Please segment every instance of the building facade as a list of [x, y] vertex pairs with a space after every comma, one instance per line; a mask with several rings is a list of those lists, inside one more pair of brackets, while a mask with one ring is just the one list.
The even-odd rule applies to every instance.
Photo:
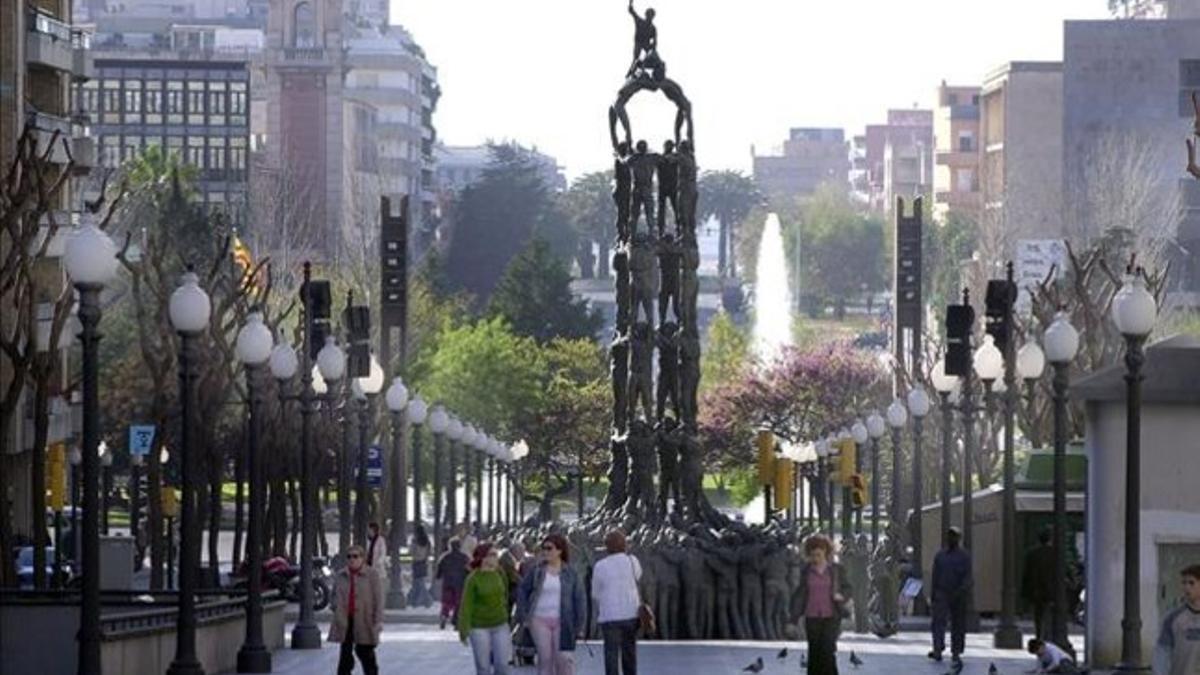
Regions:
[[865, 131], [862, 156], [864, 165], [868, 205], [874, 211], [885, 214], [895, 207], [896, 197], [928, 196], [932, 187], [933, 173], [933, 117], [932, 110], [914, 109], [889, 109], [886, 124], [868, 125]]
[[[492, 160], [488, 145], [460, 146], [453, 146], [438, 144], [435, 149], [436, 171], [438, 191], [448, 198], [462, 189], [477, 182]], [[567, 182], [562, 167], [554, 157], [530, 148], [529, 155], [538, 165], [543, 183], [557, 193], [566, 190]]]
[[949, 86], [943, 81], [937, 92], [938, 103], [934, 113], [934, 134], [935, 152], [933, 216], [937, 222], [945, 222], [951, 212], [957, 212], [977, 223], [982, 207], [979, 174], [980, 152], [980, 88], [971, 86]]
[[1200, 183], [1183, 172], [1187, 161], [1182, 138], [1194, 116], [1190, 96], [1200, 92], [1200, 19], [1169, 19], [1138, 21], [1071, 21], [1065, 27], [1063, 78], [1063, 172], [1068, 197], [1064, 217], [1073, 236], [1092, 238], [1113, 227], [1129, 227], [1141, 235], [1156, 235], [1172, 242], [1167, 252], [1173, 262], [1172, 271], [1176, 291], [1186, 292], [1189, 304], [1200, 305]]
[[779, 153], [767, 155], [758, 155], [752, 150], [754, 179], [770, 200], [786, 203], [813, 193], [821, 184], [829, 184], [841, 190], [848, 189], [849, 173], [851, 168], [849, 147], [843, 130], [839, 128], [792, 128]]
[[994, 261], [1011, 258], [1016, 240], [1062, 238], [1062, 132], [1063, 68], [1060, 62], [1011, 62], [993, 70], [985, 76], [981, 93], [980, 114], [980, 135], [982, 139], [980, 181], [983, 203], [984, 254]]

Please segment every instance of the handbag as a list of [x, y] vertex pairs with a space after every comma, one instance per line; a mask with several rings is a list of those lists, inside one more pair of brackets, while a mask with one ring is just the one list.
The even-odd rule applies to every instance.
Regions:
[[637, 616], [639, 624], [640, 631], [644, 637], [648, 637], [654, 634], [657, 630], [656, 618], [652, 608], [644, 601], [633, 564], [632, 557], [630, 559], [631, 576], [638, 593], [639, 604]]

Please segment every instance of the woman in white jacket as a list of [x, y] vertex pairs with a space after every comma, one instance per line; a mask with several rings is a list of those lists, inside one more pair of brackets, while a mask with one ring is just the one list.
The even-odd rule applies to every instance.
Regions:
[[606, 675], [636, 675], [636, 641], [639, 624], [638, 612], [640, 604], [638, 585], [642, 572], [638, 559], [626, 553], [627, 543], [625, 534], [620, 529], [614, 529], [605, 536], [606, 556], [594, 564], [592, 578], [592, 596], [598, 611], [597, 620], [603, 636], [605, 668]]

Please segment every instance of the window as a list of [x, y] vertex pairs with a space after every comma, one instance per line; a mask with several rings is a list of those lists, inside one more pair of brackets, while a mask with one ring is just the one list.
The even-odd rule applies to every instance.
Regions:
[[231, 90], [229, 96], [229, 113], [232, 115], [245, 115], [247, 111], [246, 108], [246, 83], [231, 83]]
[[138, 136], [126, 136], [124, 140], [122, 157], [122, 161], [128, 161], [136, 156], [140, 151], [142, 138]]
[[956, 173], [955, 190], [958, 192], [972, 192], [976, 191], [975, 182], [975, 173], [974, 169], [965, 168], [959, 169]]
[[971, 152], [975, 151], [974, 134], [970, 131], [960, 131], [958, 138], [958, 152]]
[[166, 147], [168, 154], [171, 154], [177, 157], [182, 157], [183, 149], [183, 138], [178, 136], [170, 136], [166, 138]]
[[187, 163], [199, 169], [205, 169], [205, 156], [204, 137], [188, 137], [187, 142], [186, 155], [185, 159]]
[[297, 48], [311, 48], [316, 46], [316, 24], [312, 8], [309, 2], [300, 2], [295, 7], [293, 13], [293, 46]]
[[184, 114], [185, 110], [184, 101], [183, 81], [169, 81], [167, 84], [166, 99], [167, 109], [167, 122], [171, 124], [182, 124], [184, 120]]
[[90, 116], [95, 115], [99, 112], [98, 108], [99, 98], [95, 80], [86, 82], [79, 91], [80, 97], [78, 104], [80, 112]]
[[102, 139], [101, 160], [101, 165], [106, 168], [110, 168], [114, 169], [119, 167], [121, 161], [120, 152], [120, 140], [119, 136], [107, 136]]
[[226, 167], [226, 140], [223, 138], [209, 138], [208, 169], [216, 171], [224, 171]]
[[124, 114], [123, 119], [125, 124], [136, 124], [141, 122], [142, 112], [142, 91], [139, 89], [127, 89], [124, 93]]
[[204, 82], [187, 82], [187, 123], [197, 125], [204, 124], [205, 101]]
[[244, 171], [246, 168], [246, 138], [230, 138], [229, 163], [230, 170], [238, 171]]

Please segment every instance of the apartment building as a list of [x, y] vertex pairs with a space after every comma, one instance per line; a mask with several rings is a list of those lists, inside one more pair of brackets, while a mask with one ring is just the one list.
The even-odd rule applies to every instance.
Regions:
[[769, 199], [782, 204], [813, 193], [821, 184], [830, 184], [842, 190], [848, 189], [849, 172], [851, 168], [849, 147], [842, 128], [793, 128], [779, 151], [773, 154], [759, 155], [752, 150], [753, 174], [758, 184]]
[[944, 222], [951, 212], [957, 212], [977, 223], [982, 207], [979, 173], [980, 151], [980, 88], [976, 86], [950, 86], [943, 81], [937, 91], [937, 106], [934, 111], [934, 191], [933, 214], [936, 222]]

